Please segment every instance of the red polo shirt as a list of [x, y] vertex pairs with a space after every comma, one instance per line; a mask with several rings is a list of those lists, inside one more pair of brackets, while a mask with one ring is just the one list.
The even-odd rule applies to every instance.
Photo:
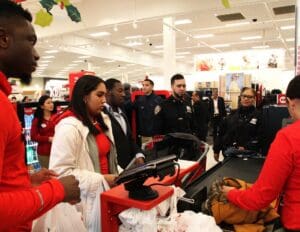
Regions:
[[[55, 179], [45, 182], [40, 186], [32, 188], [29, 179], [28, 171], [25, 162], [25, 149], [21, 134], [21, 127], [16, 113], [12, 105], [9, 101], [7, 97], [11, 93], [11, 88], [5, 75], [0, 72], [0, 220], [0, 231], [12, 231], [16, 232], [21, 231], [31, 231], [31, 224], [32, 220], [40, 216], [45, 212], [54, 206], [64, 198], [64, 189], [61, 183]], [[38, 192], [40, 192], [44, 202], [43, 208]]]

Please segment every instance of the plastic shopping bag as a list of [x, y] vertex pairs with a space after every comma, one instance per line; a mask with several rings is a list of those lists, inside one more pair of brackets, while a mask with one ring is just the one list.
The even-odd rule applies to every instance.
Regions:
[[76, 209], [75, 206], [71, 205], [67, 203], [60, 203], [41, 217], [34, 221], [33, 223], [32, 232], [70, 232], [74, 231], [79, 232], [87, 232], [87, 231], [82, 220], [81, 215]]

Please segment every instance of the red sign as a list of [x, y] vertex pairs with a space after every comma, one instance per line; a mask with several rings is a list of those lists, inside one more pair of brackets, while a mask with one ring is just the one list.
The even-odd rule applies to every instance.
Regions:
[[95, 75], [95, 73], [90, 71], [85, 71], [81, 70], [83, 71], [69, 73], [69, 95], [71, 99], [73, 89], [78, 79], [85, 75]]
[[286, 95], [284, 94], [278, 94], [277, 97], [277, 104], [280, 105], [286, 105]]

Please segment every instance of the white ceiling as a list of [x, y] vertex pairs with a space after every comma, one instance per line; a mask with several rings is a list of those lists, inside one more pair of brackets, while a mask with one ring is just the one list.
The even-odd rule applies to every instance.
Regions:
[[[286, 50], [286, 63], [289, 68], [293, 67], [294, 41], [289, 39], [295, 38], [295, 29], [283, 30], [282, 26], [295, 25], [295, 13], [279, 15], [274, 15], [273, 8], [296, 4], [295, 0], [230, 0], [231, 8], [226, 10], [219, 0], [202, 1], [196, 0], [154, 0], [150, 1], [142, 0], [112, 0], [108, 1], [102, 0], [93, 0], [77, 1], [71, 0], [81, 12], [82, 22], [77, 24], [70, 21], [65, 12], [57, 7], [53, 12], [54, 16], [53, 26], [43, 28], [36, 26], [37, 35], [40, 39], [37, 45], [41, 58], [40, 67], [44, 64], [44, 60], [51, 60], [43, 71], [37, 71], [34, 76], [67, 78], [68, 72], [91, 69], [104, 78], [113, 77], [122, 78], [133, 82], [138, 80], [142, 80], [146, 74], [162, 74], [161, 66], [163, 57], [162, 49], [163, 41], [163, 17], [172, 15], [176, 20], [183, 19], [190, 19], [193, 23], [182, 25], [176, 25], [172, 28], [176, 31], [176, 46], [177, 64], [181, 65], [185, 73], [193, 72], [193, 58], [195, 54], [212, 53], [252, 49], [256, 46], [269, 46], [269, 48], [282, 48]], [[227, 22], [222, 22], [215, 16], [240, 12], [246, 19]], [[28, 0], [23, 4], [34, 14], [40, 9], [38, 1]], [[94, 37], [89, 34], [98, 32], [110, 32], [108, 36]], [[242, 40], [241, 37], [260, 36], [256, 39], [250, 40]], [[196, 38], [194, 36], [212, 34], [212, 37], [204, 38]], [[213, 46], [227, 43], [227, 47], [216, 48]], [[50, 50], [57, 50], [58, 53], [46, 54]], [[51, 59], [43, 58], [46, 56], [55, 56]], [[238, 26], [231, 23], [245, 23]], [[133, 27], [136, 21], [137, 28]], [[136, 38], [126, 38], [136, 36]]]

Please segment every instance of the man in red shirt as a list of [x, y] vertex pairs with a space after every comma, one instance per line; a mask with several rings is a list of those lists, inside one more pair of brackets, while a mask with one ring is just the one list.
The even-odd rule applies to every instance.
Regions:
[[11, 93], [11, 87], [6, 79], [9, 77], [19, 77], [22, 82], [30, 84], [31, 74], [35, 69], [39, 57], [34, 47], [37, 39], [33, 28], [31, 24], [31, 15], [20, 6], [8, 0], [2, 0], [0, 3], [0, 109], [0, 196], [0, 231], [31, 231], [31, 221], [40, 216], [61, 201], [75, 203], [80, 201], [80, 190], [78, 186], [78, 181], [72, 176], [63, 177], [59, 179], [53, 178], [56, 176], [54, 172], [44, 169], [40, 172], [30, 177], [25, 163], [25, 150], [21, 132], [21, 127], [15, 111], [7, 96]]

